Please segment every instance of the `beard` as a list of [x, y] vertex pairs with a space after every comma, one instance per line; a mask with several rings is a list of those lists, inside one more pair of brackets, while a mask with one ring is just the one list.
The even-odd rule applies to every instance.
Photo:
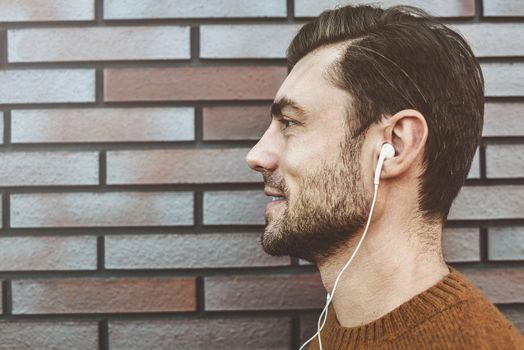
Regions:
[[286, 201], [281, 205], [285, 205], [285, 209], [279, 208], [266, 214], [266, 228], [260, 239], [264, 252], [274, 256], [283, 256], [288, 255], [301, 258], [314, 264], [321, 264], [341, 250], [345, 250], [356, 238], [358, 230], [366, 224], [372, 200], [372, 195], [366, 191], [362, 180], [359, 161], [365, 132], [355, 137], [346, 137], [340, 148], [340, 161], [330, 164], [323, 161], [320, 167], [305, 172], [299, 181], [296, 194], [290, 194], [288, 188], [283, 180], [279, 181], [273, 178], [271, 174], [264, 174], [264, 181], [269, 187], [282, 190], [286, 197]]

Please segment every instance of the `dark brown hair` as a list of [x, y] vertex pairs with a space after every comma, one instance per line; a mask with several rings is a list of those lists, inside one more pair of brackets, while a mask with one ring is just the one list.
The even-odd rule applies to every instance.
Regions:
[[397, 6], [385, 9], [368, 6], [347, 6], [325, 12], [302, 27], [288, 47], [287, 58], [289, 71], [304, 56], [315, 49], [325, 45], [348, 42], [340, 59], [331, 66], [328, 74], [333, 83], [351, 94], [353, 101], [348, 107], [348, 124], [353, 137], [359, 135], [381, 119], [404, 109], [415, 109], [422, 113], [428, 126], [428, 136], [424, 151], [423, 164], [424, 170], [419, 178], [419, 209], [423, 218], [433, 221], [441, 219], [444, 224], [452, 203], [465, 181], [481, 136], [484, 110], [484, 81], [480, 67], [467, 42], [459, 35], [422, 10], [411, 6]]

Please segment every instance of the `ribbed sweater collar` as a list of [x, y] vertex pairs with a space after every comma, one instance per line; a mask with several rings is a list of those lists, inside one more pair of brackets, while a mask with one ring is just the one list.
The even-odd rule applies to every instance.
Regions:
[[[380, 318], [365, 325], [354, 327], [342, 327], [338, 321], [332, 304], [330, 304], [326, 323], [321, 333], [323, 347], [329, 349], [353, 348], [365, 344], [374, 344], [397, 337], [416, 325], [452, 306], [470, 297], [471, 285], [459, 271], [448, 265], [450, 273], [436, 284], [402, 304]], [[318, 347], [318, 338], [313, 341]]]

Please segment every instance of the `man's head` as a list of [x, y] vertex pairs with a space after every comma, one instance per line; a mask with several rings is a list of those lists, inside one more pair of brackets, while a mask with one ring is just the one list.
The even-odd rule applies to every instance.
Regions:
[[[248, 165], [263, 174], [267, 193], [284, 196], [286, 200], [275, 202], [266, 212], [266, 229], [262, 237], [262, 246], [271, 255], [292, 255], [317, 263], [334, 254], [346, 244], [365, 223], [369, 212], [373, 191], [372, 178], [381, 145], [386, 141], [395, 147], [396, 156], [384, 163], [384, 174], [392, 185], [414, 195], [402, 204], [423, 222], [444, 224], [452, 202], [465, 180], [481, 135], [483, 120], [483, 78], [478, 64], [466, 42], [457, 34], [420, 11], [410, 7], [395, 7], [385, 10], [368, 6], [346, 7], [326, 12], [300, 29], [290, 45], [287, 54], [290, 73], [278, 91], [272, 109], [272, 122], [264, 135], [247, 156]], [[409, 206], [411, 198], [416, 210]]]

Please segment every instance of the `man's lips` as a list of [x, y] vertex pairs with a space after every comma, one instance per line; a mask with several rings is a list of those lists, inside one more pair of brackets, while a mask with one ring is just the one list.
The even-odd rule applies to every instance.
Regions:
[[267, 213], [274, 208], [278, 206], [287, 202], [286, 198], [278, 200], [273, 200], [266, 205], [265, 212]]
[[264, 192], [267, 196], [276, 197], [283, 197], [282, 199], [274, 200], [273, 200], [266, 205], [266, 211], [265, 209], [266, 214], [271, 210], [277, 206], [286, 202], [288, 200], [287, 199], [284, 194], [276, 189], [268, 188], [264, 188]]
[[285, 195], [283, 193], [273, 190], [266, 189], [264, 192], [267, 196], [282, 197], [286, 198], [285, 197]]

